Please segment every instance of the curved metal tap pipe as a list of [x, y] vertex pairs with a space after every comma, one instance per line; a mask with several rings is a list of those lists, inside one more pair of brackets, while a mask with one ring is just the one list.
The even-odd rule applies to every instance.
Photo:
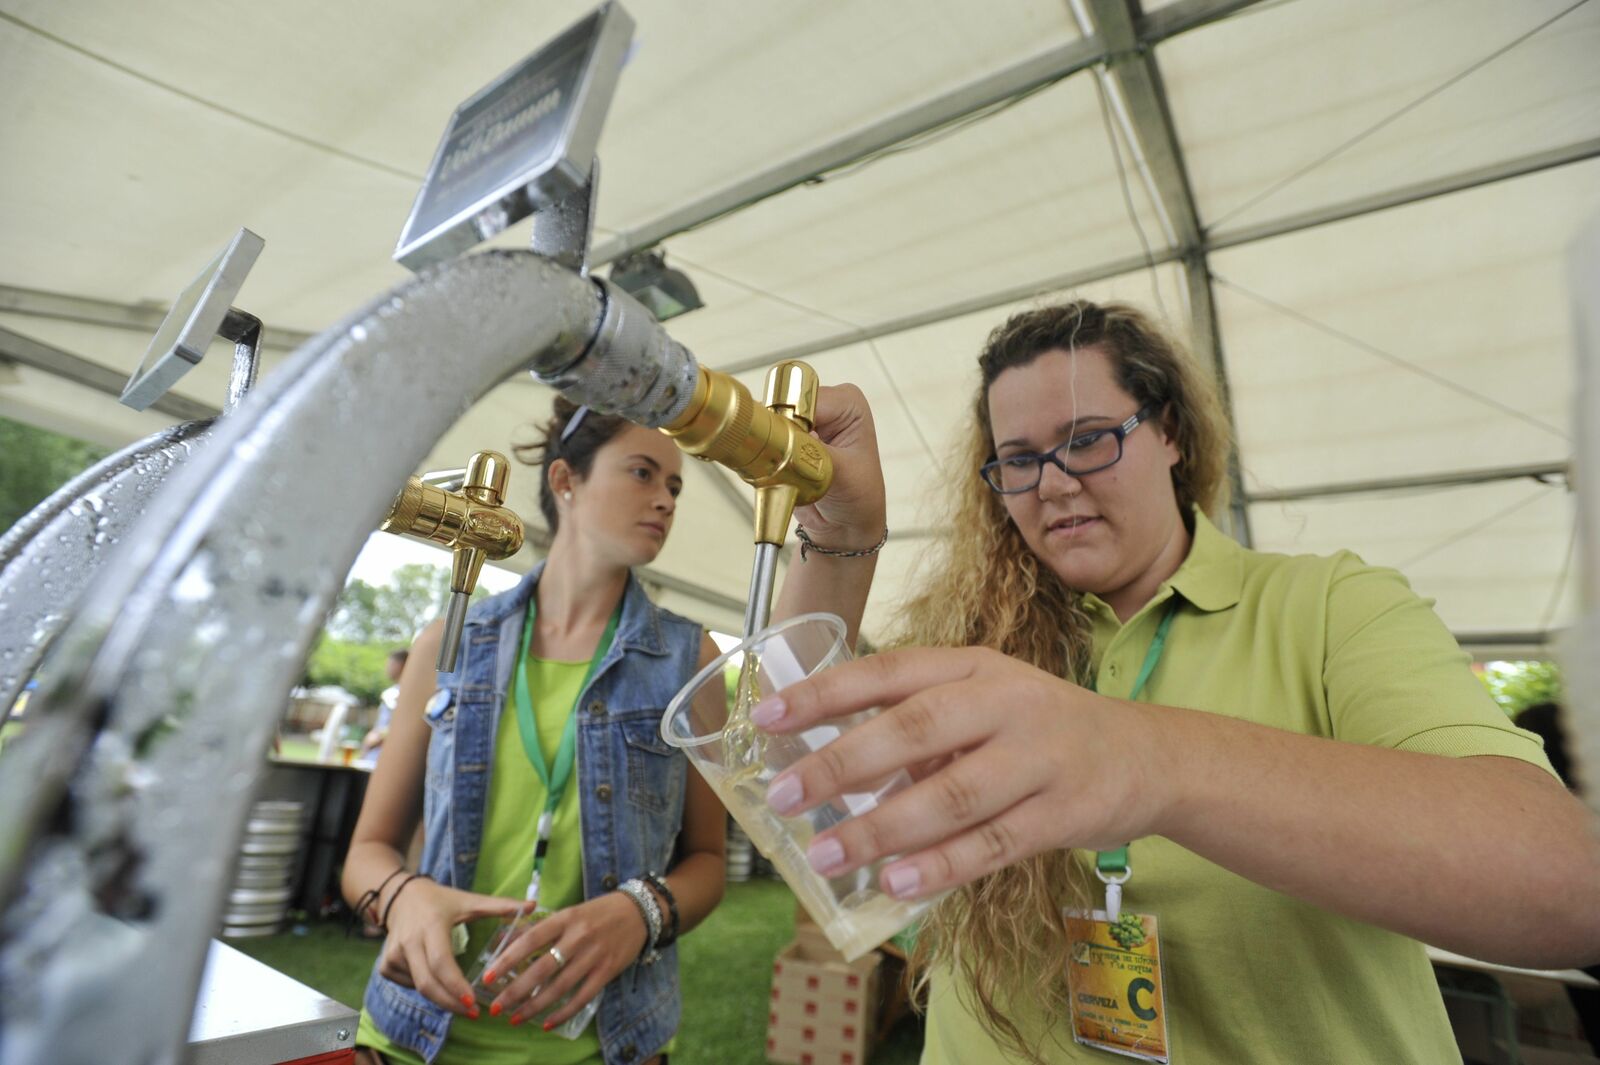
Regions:
[[108, 456], [67, 483], [17, 521], [0, 539], [0, 724], [4, 720], [83, 593], [101, 571], [108, 554], [142, 516], [148, 497], [197, 446], [214, 423], [210, 418], [166, 427]]
[[530, 253], [497, 250], [433, 267], [310, 341], [224, 420], [157, 495], [59, 637], [27, 732], [0, 755], [0, 893], [0, 1060], [96, 1060], [114, 1045], [121, 1060], [162, 1063], [180, 1060], [206, 947], [217, 921], [239, 839], [277, 718], [350, 566], [402, 483], [448, 428], [494, 385], [521, 368], [559, 379], [572, 398], [658, 426], [687, 404], [696, 368], [692, 357], [601, 287]]

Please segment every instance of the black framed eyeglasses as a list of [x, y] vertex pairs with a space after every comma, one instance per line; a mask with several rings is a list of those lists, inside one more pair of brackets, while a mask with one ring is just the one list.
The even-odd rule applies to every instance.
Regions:
[[1103, 470], [1117, 463], [1122, 458], [1124, 438], [1138, 426], [1156, 413], [1158, 405], [1152, 404], [1143, 408], [1119, 425], [1074, 436], [1046, 453], [1025, 452], [990, 461], [980, 467], [980, 474], [991, 489], [1002, 494], [1016, 494], [1033, 490], [1040, 484], [1045, 463], [1051, 464], [1073, 477], [1080, 477]]

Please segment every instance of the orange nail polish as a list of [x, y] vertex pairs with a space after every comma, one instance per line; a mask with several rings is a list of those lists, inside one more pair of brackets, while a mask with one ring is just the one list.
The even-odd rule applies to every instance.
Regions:
[[480, 1011], [474, 1007], [468, 1015], [470, 1019], [475, 1020], [480, 1019]]
[[543, 1024], [543, 1031], [547, 1033], [551, 1031], [555, 1026], [553, 1022], [548, 1022], [548, 1021]]
[[496, 973], [491, 969], [484, 971], [483, 980], [485, 984], [493, 984], [496, 979]]
[[463, 994], [460, 998], [461, 1003], [465, 1007], [471, 1008], [474, 1003], [473, 997], [469, 994]]
[[524, 1018], [514, 1015], [509, 1020], [509, 1024], [514, 1027], [519, 1025], [523, 1022]]
[[491, 1016], [499, 1016], [502, 1011], [501, 1005], [497, 1002], [490, 1005], [490, 1012]]

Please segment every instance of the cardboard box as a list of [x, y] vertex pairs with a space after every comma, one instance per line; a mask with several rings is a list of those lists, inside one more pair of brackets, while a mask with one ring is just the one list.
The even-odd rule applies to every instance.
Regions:
[[881, 955], [874, 951], [852, 963], [846, 962], [817, 929], [803, 926], [796, 929], [796, 938], [774, 959], [767, 1045], [767, 1059], [780, 1065], [864, 1065], [875, 1032]]

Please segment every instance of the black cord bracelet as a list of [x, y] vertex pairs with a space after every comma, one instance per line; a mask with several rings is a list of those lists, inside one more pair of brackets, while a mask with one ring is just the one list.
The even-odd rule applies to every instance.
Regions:
[[663, 878], [652, 872], [647, 871], [640, 877], [661, 895], [666, 902], [670, 920], [655, 944], [656, 950], [661, 950], [673, 944], [678, 936], [680, 928], [680, 916], [674, 895], [668, 887]]
[[397, 876], [407, 871], [403, 864], [384, 879], [376, 888], [370, 889], [361, 895], [351, 912], [350, 918], [346, 923], [346, 939], [351, 934], [356, 920], [369, 921], [375, 915], [370, 915], [365, 911], [374, 906], [381, 895], [382, 890]]
[[387, 930], [388, 924], [388, 918], [393, 906], [401, 893], [408, 884], [419, 878], [433, 879], [426, 874], [418, 872], [411, 875], [401, 882], [394, 892], [384, 910], [380, 926]]

